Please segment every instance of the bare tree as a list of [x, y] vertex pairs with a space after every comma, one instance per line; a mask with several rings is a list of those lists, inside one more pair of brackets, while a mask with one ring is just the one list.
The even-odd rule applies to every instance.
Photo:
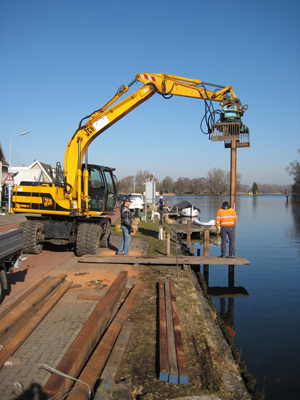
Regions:
[[118, 190], [121, 192], [128, 193], [132, 191], [133, 191], [134, 185], [134, 176], [133, 175], [125, 177], [118, 181]]
[[161, 183], [161, 187], [164, 191], [168, 191], [172, 189], [174, 184], [173, 180], [170, 176], [166, 176]]
[[214, 168], [210, 170], [209, 169], [206, 180], [207, 181], [207, 185], [209, 189], [212, 194], [218, 195], [222, 194], [226, 192], [226, 172], [223, 170], [219, 168]]
[[193, 194], [198, 195], [204, 192], [205, 188], [205, 178], [203, 177], [201, 178], [195, 178], [191, 180], [191, 185]]
[[[294, 160], [296, 161], [291, 162], [289, 166], [286, 169], [286, 170], [289, 174], [291, 176], [294, 178], [294, 184], [292, 185], [293, 197], [293, 201], [296, 202], [300, 202], [300, 163], [298, 160]], [[300, 149], [298, 149], [298, 153], [300, 153]]]
[[181, 195], [187, 192], [191, 192], [191, 182], [189, 178], [180, 177], [174, 184], [175, 188], [179, 194], [180, 195]]
[[[226, 172], [225, 177], [226, 190], [229, 194], [230, 190], [230, 171]], [[236, 187], [238, 191], [241, 190], [241, 182], [242, 174], [241, 174], [237, 172], [236, 175]]]

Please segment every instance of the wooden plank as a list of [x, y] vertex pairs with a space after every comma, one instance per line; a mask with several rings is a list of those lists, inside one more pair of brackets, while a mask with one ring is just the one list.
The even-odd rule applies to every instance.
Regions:
[[49, 276], [45, 277], [44, 277], [41, 279], [34, 285], [21, 296], [13, 303], [0, 313], [0, 324], [2, 318], [11, 311], [19, 304], [23, 301], [45, 281], [48, 277]]
[[167, 330], [168, 352], [169, 376], [169, 383], [173, 383], [178, 384], [179, 380], [177, 359], [176, 350], [174, 330], [171, 299], [170, 290], [170, 281], [165, 281], [165, 289], [166, 311], [166, 320]]
[[28, 322], [36, 313], [37, 311], [41, 309], [44, 305], [56, 292], [62, 284], [60, 284], [55, 288], [45, 297], [40, 301], [28, 312], [10, 329], [4, 334], [0, 340], [0, 345], [4, 347]]
[[[127, 276], [128, 275], [127, 271], [122, 271], [114, 281], [93, 312], [61, 361], [57, 368], [59, 371], [67, 375], [77, 378], [80, 372], [87, 361], [103, 333], [120, 296], [125, 288]], [[74, 381], [59, 375], [53, 374], [44, 387], [44, 391], [48, 397], [52, 397], [60, 392], [68, 389], [73, 385]]]
[[[131, 291], [114, 319], [108, 328], [106, 332], [87, 363], [79, 377], [79, 380], [86, 383], [92, 390], [101, 373], [109, 356], [110, 352], [133, 305], [144, 284], [142, 281], [138, 281]], [[68, 396], [68, 400], [86, 400], [88, 395], [88, 388], [84, 385], [80, 385]]]
[[45, 297], [57, 286], [64, 280], [67, 275], [60, 274], [59, 276], [55, 277], [51, 277], [43, 282], [40, 286], [25, 299], [7, 314], [1, 319], [0, 338], [10, 329], [27, 313], [40, 301]]
[[[90, 356], [104, 331], [117, 302], [125, 287], [128, 273], [126, 271], [122, 271], [114, 281], [85, 324], [80, 332], [59, 364], [57, 368], [59, 371], [67, 375], [77, 378], [80, 372]], [[68, 389], [73, 385], [74, 381], [56, 374], [53, 374], [44, 387], [44, 391], [49, 398], [52, 397], [58, 393]]]
[[163, 381], [168, 381], [169, 377], [168, 354], [167, 328], [166, 325], [166, 307], [165, 298], [164, 281], [160, 279], [159, 284], [159, 337], [160, 359], [160, 368], [159, 379]]
[[78, 295], [77, 299], [80, 300], [87, 300], [98, 301], [102, 300], [103, 296], [99, 297], [101, 296], [93, 295], [87, 295], [82, 294]]
[[133, 329], [134, 323], [132, 322], [126, 321], [123, 326], [119, 336], [115, 344], [103, 371], [101, 375], [100, 379], [115, 379], [118, 370], [122, 360], [128, 343]]
[[72, 282], [65, 282], [57, 291], [48, 301], [31, 319], [14, 337], [0, 352], [0, 369], [4, 364], [9, 358], [18, 348], [45, 317], [54, 306], [68, 289], [71, 286]]
[[[115, 256], [106, 256], [86, 255], [78, 259], [78, 262], [87, 263], [92, 263], [133, 264], [135, 263], [147, 265], [147, 264], [160, 265], [177, 265], [176, 257], [170, 257], [166, 256], [158, 257], [127, 256], [113, 255]], [[198, 265], [202, 264], [215, 265], [249, 265], [250, 263], [248, 260], [242, 257], [229, 258], [225, 257], [224, 258], [211, 256], [178, 256], [178, 264], [183, 264]]]
[[174, 331], [176, 350], [178, 366], [179, 378], [179, 384], [188, 384], [188, 373], [186, 359], [184, 351], [183, 344], [181, 329], [179, 321], [179, 317], [175, 294], [175, 289], [174, 282], [170, 280], [170, 289], [171, 299], [173, 318]]

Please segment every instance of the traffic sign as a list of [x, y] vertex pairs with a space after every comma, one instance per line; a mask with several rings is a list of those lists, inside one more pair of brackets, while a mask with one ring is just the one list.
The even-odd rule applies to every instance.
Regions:
[[11, 174], [12, 173], [8, 173], [7, 178], [6, 176], [5, 180], [6, 183], [13, 182], [14, 182], [14, 180]]

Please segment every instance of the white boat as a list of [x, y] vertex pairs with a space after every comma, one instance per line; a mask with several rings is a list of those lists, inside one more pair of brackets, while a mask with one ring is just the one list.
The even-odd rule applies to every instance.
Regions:
[[215, 235], [219, 235], [220, 233], [220, 227], [218, 228], [216, 228], [215, 224], [215, 220], [211, 220], [207, 222], [202, 222], [198, 219], [199, 220], [195, 219], [192, 222], [196, 225], [200, 226], [203, 230], [208, 230], [211, 234]]
[[191, 217], [189, 218], [197, 217], [200, 212], [200, 208], [199, 210], [198, 208], [193, 206], [192, 204], [185, 200], [173, 206], [172, 209], [173, 212], [178, 212], [180, 216], [185, 217]]
[[215, 220], [211, 220], [207, 222], [203, 222], [199, 220], [193, 220], [193, 222], [194, 224], [209, 228], [210, 227], [215, 226]]
[[187, 217], [192, 217], [190, 218], [197, 217], [199, 213], [199, 209], [193, 207], [193, 206], [191, 207], [185, 208], [180, 211], [179, 212], [180, 216]]

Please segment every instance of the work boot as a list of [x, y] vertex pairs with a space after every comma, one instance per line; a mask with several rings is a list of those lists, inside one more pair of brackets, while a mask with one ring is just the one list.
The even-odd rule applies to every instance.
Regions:
[[218, 257], [222, 258], [225, 258], [225, 255], [222, 254]]
[[229, 258], [230, 257], [231, 258], [235, 258], [235, 254], [230, 254]]

